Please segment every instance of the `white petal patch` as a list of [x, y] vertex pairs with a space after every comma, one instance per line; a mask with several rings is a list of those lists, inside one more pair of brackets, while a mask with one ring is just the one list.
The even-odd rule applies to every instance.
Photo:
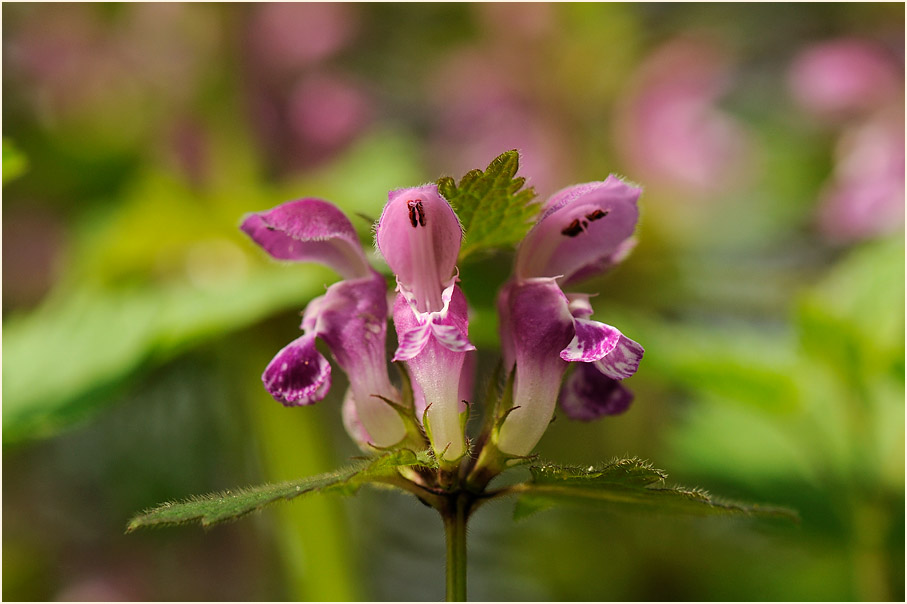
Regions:
[[595, 363], [596, 368], [611, 379], [621, 380], [632, 376], [637, 370], [645, 350], [639, 344], [625, 336], [621, 335], [616, 347], [607, 355]]
[[406, 332], [401, 339], [397, 350], [392, 361], [404, 361], [412, 359], [420, 353], [426, 345], [432, 332], [432, 325], [429, 323], [424, 323]]
[[438, 342], [446, 348], [454, 352], [465, 352], [475, 350], [475, 346], [470, 343], [468, 339], [460, 330], [456, 325], [443, 325], [432, 323], [431, 330]]
[[618, 344], [618, 340], [622, 337], [620, 331], [613, 327], [596, 321], [576, 318], [574, 322], [575, 336], [568, 346], [561, 351], [560, 356], [564, 361], [592, 362], [601, 359], [612, 352]]

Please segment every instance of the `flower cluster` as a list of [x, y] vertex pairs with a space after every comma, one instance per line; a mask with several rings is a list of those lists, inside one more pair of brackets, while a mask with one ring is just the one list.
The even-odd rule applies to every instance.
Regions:
[[[351, 384], [343, 402], [344, 426], [364, 450], [431, 446], [442, 467], [452, 467], [469, 454], [476, 457], [465, 431], [466, 406], [463, 393], [473, 378], [467, 355], [476, 348], [468, 338], [468, 308], [456, 265], [464, 232], [456, 214], [434, 184], [391, 191], [376, 228], [376, 244], [396, 278], [396, 295], [389, 306], [385, 278], [370, 266], [351, 222], [331, 203], [311, 198], [289, 202], [267, 211], [247, 215], [240, 228], [273, 257], [282, 260], [320, 262], [336, 270], [343, 279], [327, 288], [326, 294], [310, 302], [303, 315], [301, 336], [279, 351], [261, 376], [268, 393], [286, 406], [308, 405], [324, 398], [331, 385], [331, 363], [316, 349], [316, 337], [323, 341]], [[641, 346], [611, 326], [591, 319], [590, 294], [566, 292], [568, 285], [602, 272], [624, 259], [633, 247], [639, 189], [612, 176], [604, 181], [576, 185], [559, 191], [543, 205], [540, 218], [518, 247], [513, 275], [497, 295], [504, 369], [512, 379], [512, 405], [487, 425], [494, 427], [478, 441], [501, 459], [530, 455], [553, 417], [558, 400], [565, 415], [582, 421], [625, 411], [634, 397], [620, 382], [635, 373], [644, 352]], [[386, 337], [388, 315], [392, 317], [398, 344], [391, 361], [404, 363], [408, 378], [402, 386], [394, 386], [388, 372]], [[570, 363], [578, 365], [564, 382]]]

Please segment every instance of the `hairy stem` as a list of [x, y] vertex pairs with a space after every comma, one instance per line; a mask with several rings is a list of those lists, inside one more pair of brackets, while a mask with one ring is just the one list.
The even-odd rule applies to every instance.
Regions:
[[447, 558], [446, 559], [446, 600], [450, 602], [461, 602], [466, 601], [467, 589], [467, 568], [466, 527], [471, 508], [471, 502], [469, 497], [466, 493], [451, 494], [448, 504], [441, 512], [445, 529]]

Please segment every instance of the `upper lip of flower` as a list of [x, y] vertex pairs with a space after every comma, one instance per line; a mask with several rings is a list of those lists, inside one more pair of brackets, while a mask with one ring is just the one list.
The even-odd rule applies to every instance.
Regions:
[[603, 263], [620, 250], [621, 246], [632, 236], [638, 217], [636, 202], [642, 190], [624, 182], [612, 175], [602, 182], [586, 183], [566, 188], [553, 195], [545, 205], [544, 213], [522, 242], [517, 253], [515, 272], [517, 279], [537, 277], [555, 277], [567, 281], [594, 265]]
[[397, 277], [398, 289], [410, 292], [417, 311], [421, 312], [442, 310], [443, 302], [440, 294], [449, 284], [450, 277], [454, 272], [462, 238], [462, 229], [456, 215], [448, 203], [438, 192], [437, 185], [429, 184], [418, 187], [391, 191], [376, 229], [376, 242], [379, 250]]
[[345, 279], [354, 279], [368, 276], [372, 270], [366, 258], [354, 228], [345, 215], [331, 203], [317, 198], [305, 198], [281, 204], [269, 210], [246, 215], [240, 227], [248, 236], [275, 258], [285, 260], [318, 262], [331, 267]]

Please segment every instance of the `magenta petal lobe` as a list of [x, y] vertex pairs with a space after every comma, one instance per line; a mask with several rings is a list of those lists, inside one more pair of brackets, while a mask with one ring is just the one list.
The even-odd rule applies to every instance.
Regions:
[[368, 276], [370, 269], [354, 228], [342, 211], [329, 202], [311, 197], [282, 204], [270, 210], [247, 215], [240, 228], [274, 258], [282, 260], [319, 262], [332, 268], [346, 279]]
[[604, 375], [616, 380], [622, 380], [635, 374], [644, 353], [643, 347], [634, 341], [621, 334], [618, 342], [612, 351], [595, 363], [595, 367]]
[[577, 366], [575, 371], [568, 377], [561, 391], [559, 399], [560, 406], [566, 415], [572, 419], [582, 421], [591, 421], [606, 415], [617, 415], [627, 410], [634, 399], [632, 392], [618, 381], [603, 374], [592, 364], [582, 363]]
[[560, 352], [560, 357], [566, 361], [592, 362], [601, 359], [613, 351], [622, 335], [617, 329], [602, 323], [586, 319], [575, 318], [574, 322], [575, 336], [568, 346]]
[[316, 349], [314, 335], [303, 335], [282, 349], [269, 364], [262, 375], [262, 380], [268, 392], [278, 401], [287, 406], [300, 406], [313, 404], [325, 397], [331, 385], [331, 368], [329, 363]]

